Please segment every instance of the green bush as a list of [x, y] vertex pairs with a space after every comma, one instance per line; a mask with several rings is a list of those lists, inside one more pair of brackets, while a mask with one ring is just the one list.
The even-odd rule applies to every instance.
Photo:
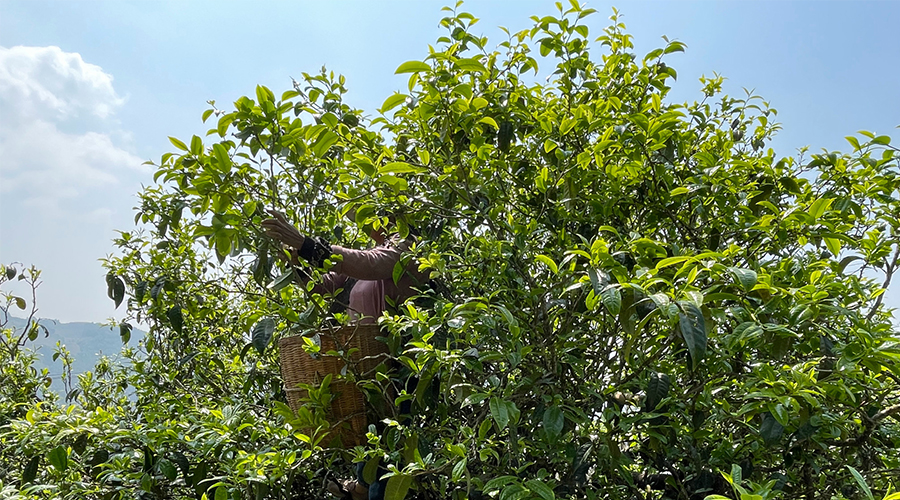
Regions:
[[[878, 494], [896, 486], [900, 460], [900, 347], [881, 294], [898, 265], [898, 151], [886, 136], [849, 137], [852, 150], [779, 158], [766, 144], [779, 127], [773, 110], [759, 96], [729, 97], [721, 93], [722, 77], [703, 78], [701, 101], [682, 105], [666, 100], [670, 82], [678, 75], [664, 57], [686, 47], [676, 40], [639, 58], [617, 14], [597, 38], [603, 54], [592, 56], [586, 10], [575, 4], [555, 17], [534, 18], [533, 28], [512, 34], [495, 50], [471, 31], [475, 17], [452, 9], [441, 22], [446, 31], [424, 60], [402, 63], [396, 73], [409, 74], [408, 92], [389, 96], [373, 119], [344, 101], [347, 81], [329, 72], [306, 75], [280, 96], [261, 86], [228, 109], [210, 108], [202, 116], [213, 125], [206, 138], [171, 139], [177, 152], [164, 154], [135, 214], [144, 229], [120, 233], [117, 257], [108, 258], [110, 297], [127, 305], [127, 320], [151, 327], [127, 371], [110, 370], [71, 406], [12, 422], [0, 438], [38, 461], [37, 486], [28, 487], [17, 471], [3, 481], [39, 496], [122, 498], [320, 498], [322, 474], [354, 460], [389, 472], [388, 498], [655, 498], [692, 499], [732, 493], [731, 481], [758, 498], [844, 498], [860, 487], [849, 466]], [[397, 369], [363, 385], [374, 394], [395, 394], [395, 404], [375, 405], [368, 445], [345, 452], [323, 440], [321, 403], [296, 416], [285, 407], [273, 338], [312, 331], [328, 318], [328, 299], [286, 279], [272, 243], [258, 229], [266, 208], [282, 209], [304, 232], [346, 246], [363, 247], [367, 224], [417, 236], [409, 258], [442, 285], [382, 317]], [[548, 60], [553, 74], [541, 84], [534, 46]], [[397, 404], [412, 400], [412, 418], [398, 417]], [[122, 396], [123, 385], [134, 389], [133, 400]]]

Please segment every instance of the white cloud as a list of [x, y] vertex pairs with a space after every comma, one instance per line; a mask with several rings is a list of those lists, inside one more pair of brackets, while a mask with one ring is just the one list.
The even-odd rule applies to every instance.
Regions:
[[[126, 102], [114, 89], [112, 76], [98, 66], [85, 62], [80, 54], [63, 52], [59, 47], [18, 47], [0, 48], [0, 169], [0, 193], [12, 197], [30, 210], [38, 207], [46, 215], [85, 210], [88, 204], [96, 206], [98, 190], [114, 186], [136, 171], [147, 171], [140, 159], [117, 143], [130, 135], [113, 119], [114, 111]], [[65, 132], [59, 128], [65, 122]]]
[[126, 101], [117, 94], [113, 87], [113, 77], [94, 64], [86, 63], [78, 53], [63, 52], [59, 47], [31, 47], [18, 46], [10, 48], [0, 47], [0, 101], [3, 107], [3, 114], [14, 114], [27, 118], [65, 119], [78, 117], [84, 111], [102, 119], [107, 118]]

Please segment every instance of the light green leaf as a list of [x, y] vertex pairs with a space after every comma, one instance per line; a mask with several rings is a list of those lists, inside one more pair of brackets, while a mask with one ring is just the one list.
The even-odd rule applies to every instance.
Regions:
[[490, 117], [484, 117], [479, 120], [478, 119], [478, 123], [482, 123], [487, 124], [491, 126], [495, 129], [499, 129], [498, 125], [494, 119]]
[[416, 61], [414, 60], [405, 62], [399, 66], [395, 72], [395, 74], [413, 73], [417, 72], [430, 71], [431, 67], [427, 64], [421, 61]]
[[421, 167], [415, 166], [405, 162], [391, 162], [381, 166], [378, 170], [380, 174], [397, 174], [412, 173], [416, 174], [424, 172], [426, 170]]
[[558, 265], [549, 257], [542, 254], [536, 255], [536, 260], [546, 265], [554, 274], [558, 274]]
[[169, 138], [168, 136], [169, 141], [177, 148], [181, 150], [186, 152], [190, 150], [189, 149], [185, 144], [185, 143], [176, 138], [170, 136]]
[[486, 72], [487, 70], [483, 64], [476, 58], [467, 58], [463, 59], [459, 59], [454, 63], [459, 69], [463, 71], [467, 71]]
[[406, 496], [412, 484], [413, 477], [405, 474], [399, 474], [390, 477], [385, 488], [385, 500], [403, 500]]
[[396, 93], [387, 98], [382, 105], [381, 109], [379, 110], [381, 113], [385, 113], [390, 110], [394, 108], [402, 103], [406, 100], [407, 96], [403, 94]]

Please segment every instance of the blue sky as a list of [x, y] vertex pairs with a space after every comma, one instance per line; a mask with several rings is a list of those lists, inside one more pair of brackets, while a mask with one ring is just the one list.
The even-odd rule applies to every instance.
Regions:
[[[140, 186], [152, 183], [150, 168], [140, 164], [172, 149], [166, 136], [187, 137], [207, 131], [199, 116], [212, 98], [223, 107], [263, 83], [278, 93], [290, 87], [290, 77], [325, 66], [347, 77], [352, 105], [373, 112], [392, 91], [404, 89], [407, 77], [392, 74], [401, 62], [423, 58], [440, 33], [441, 2], [133, 1], [78, 1], [0, 0], [0, 262], [31, 262], [45, 271], [38, 300], [42, 316], [68, 321], [100, 321], [118, 315], [106, 295], [100, 259], [111, 252], [115, 230], [133, 228], [133, 208]], [[849, 150], [843, 137], [864, 129], [900, 139], [900, 39], [896, 34], [900, 2], [776, 1], [741, 2], [731, 1], [604, 2], [592, 0], [586, 4], [599, 11], [588, 22], [592, 35], [600, 34], [615, 4], [634, 37], [638, 54], [662, 45], [661, 34], [687, 43], [688, 50], [667, 60], [680, 74], [670, 99], [680, 102], [699, 98], [698, 77], [716, 72], [727, 77], [726, 92], [741, 96], [743, 87], [754, 89], [777, 109], [784, 128], [772, 145], [780, 155], [793, 155], [799, 147]], [[480, 18], [479, 28], [496, 43], [501, 41], [500, 25], [515, 30], [531, 27], [528, 16], [554, 14], [553, 1], [469, 1], [462, 8]], [[900, 286], [893, 287], [888, 303], [900, 308]]]

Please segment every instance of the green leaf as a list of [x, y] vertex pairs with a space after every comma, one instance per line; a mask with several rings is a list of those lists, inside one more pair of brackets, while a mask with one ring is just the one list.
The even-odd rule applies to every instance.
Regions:
[[707, 335], [704, 317], [701, 310], [696, 304], [686, 301], [680, 301], [681, 310], [679, 313], [679, 324], [682, 336], [686, 345], [691, 359], [692, 369], [696, 370], [701, 360], [705, 357], [707, 346]]
[[499, 399], [495, 396], [490, 399], [489, 405], [491, 414], [499, 429], [503, 429], [508, 425], [509, 419], [507, 406]]
[[758, 283], [758, 274], [754, 271], [749, 269], [734, 267], [729, 267], [728, 269], [734, 276], [737, 282], [740, 283], [744, 290], [748, 292]]
[[23, 485], [30, 483], [35, 480], [40, 461], [40, 455], [34, 455], [26, 464], [23, 470], [21, 480]]
[[125, 283], [121, 278], [110, 273], [107, 275], [108, 295], [114, 302], [117, 309], [124, 299], [125, 293]]
[[138, 282], [136, 286], [134, 291], [135, 299], [140, 303], [146, 294], [149, 283], [145, 280], [141, 280], [143, 281]]
[[169, 138], [168, 136], [169, 141], [177, 148], [188, 153], [189, 149], [183, 142], [176, 138], [170, 136]]
[[216, 489], [214, 497], [214, 500], [228, 500], [228, 493], [227, 488], [223, 485], [219, 485]]
[[555, 442], [560, 436], [564, 426], [565, 420], [563, 412], [559, 406], [554, 405], [545, 410], [543, 416], [543, 423], [544, 429], [551, 442]]
[[27, 305], [25, 300], [21, 297], [16, 296], [14, 299], [16, 305], [19, 309], [23, 310], [25, 309]]
[[767, 412], [762, 415], [762, 421], [759, 432], [766, 446], [771, 446], [779, 442], [783, 434], [784, 428], [776, 419], [774, 416]]
[[289, 285], [293, 281], [294, 277], [294, 269], [288, 269], [282, 274], [267, 285], [267, 289], [268, 288], [276, 292], [284, 288]]
[[454, 63], [460, 70], [465, 71], [486, 72], [487, 70], [483, 64], [476, 58], [465, 58], [463, 59], [459, 59]]
[[530, 491], [520, 484], [514, 483], [504, 488], [498, 496], [498, 500], [520, 500], [530, 496]]
[[673, 189], [669, 193], [671, 197], [675, 197], [680, 195], [689, 193], [690, 189], [684, 186], [680, 186]]
[[229, 157], [226, 149], [221, 143], [217, 143], [213, 145], [213, 151], [218, 162], [219, 171], [224, 173], [229, 171], [232, 165], [232, 161]]
[[553, 490], [547, 485], [543, 482], [539, 480], [535, 479], [531, 479], [526, 482], [525, 486], [534, 493], [538, 494], [542, 498], [545, 500], [555, 500], [555, 494]]
[[124, 322], [119, 325], [120, 337], [123, 343], [127, 344], [131, 337], [132, 327], [133, 326], [126, 322]]
[[406, 100], [407, 96], [403, 94], [396, 93], [387, 98], [382, 105], [380, 111], [381, 113], [385, 113], [390, 110], [394, 108], [402, 103]]
[[421, 72], [426, 72], [431, 70], [431, 67], [427, 64], [421, 61], [416, 61], [414, 60], [405, 62], [396, 69], [395, 74], [399, 74]]
[[183, 316], [182, 309], [179, 305], [175, 305], [170, 308], [167, 312], [167, 317], [172, 327], [177, 333], [182, 334], [183, 332]]
[[412, 484], [413, 479], [412, 476], [404, 474], [397, 474], [389, 478], [385, 490], [385, 500], [403, 500], [406, 496]]
[[644, 407], [644, 411], [650, 412], [654, 411], [662, 400], [667, 397], [670, 389], [670, 379], [668, 375], [664, 373], [659, 373], [653, 372], [649, 380], [646, 391], [646, 398]]
[[377, 481], [378, 479], [377, 475], [378, 471], [378, 467], [380, 463], [380, 457], [376, 457], [367, 461], [363, 469], [363, 480], [368, 483], [371, 484]]
[[483, 123], [491, 126], [495, 129], [499, 129], [499, 127], [497, 123], [493, 118], [489, 117], [484, 117], [477, 121], [479, 122], [476, 123]]
[[842, 246], [841, 240], [837, 238], [829, 237], [823, 237], [823, 241], [824, 241], [828, 250], [835, 256], [839, 256]]
[[274, 319], [270, 318], [264, 318], [257, 323], [253, 328], [251, 332], [252, 343], [254, 347], [260, 355], [263, 355], [270, 341], [276, 325]]
[[557, 264], [549, 257], [542, 254], [536, 255], [536, 260], [546, 265], [554, 274], [558, 274], [559, 269]]
[[830, 207], [835, 200], [832, 198], [819, 198], [811, 204], [808, 212], [811, 217], [816, 220], [822, 216]]
[[619, 314], [621, 310], [622, 299], [620, 290], [617, 285], [611, 284], [602, 289], [601, 296], [602, 302], [610, 314], [614, 316]]
[[319, 158], [323, 157], [328, 150], [333, 145], [339, 140], [339, 136], [330, 130], [324, 130], [318, 137], [315, 143], [311, 146], [310, 150]]
[[161, 458], [157, 463], [157, 467], [160, 473], [164, 476], [171, 481], [177, 479], [177, 470], [174, 464], [169, 459]]
[[867, 483], [861, 474], [854, 468], [849, 465], [844, 466], [850, 471], [859, 486], [861, 490], [868, 500], [874, 500], [874, 496], [869, 487]]
[[464, 456], [459, 462], [457, 462], [452, 469], [451, 478], [452, 481], [457, 482], [462, 478], [466, 471], [467, 464], [467, 460]]
[[380, 174], [390, 174], [421, 173], [425, 171], [425, 168], [418, 167], [405, 162], [390, 162], [380, 167], [378, 170]]
[[67, 449], [61, 445], [49, 451], [48, 455], [48, 459], [55, 469], [61, 472], [65, 471], [68, 466], [68, 458]]

